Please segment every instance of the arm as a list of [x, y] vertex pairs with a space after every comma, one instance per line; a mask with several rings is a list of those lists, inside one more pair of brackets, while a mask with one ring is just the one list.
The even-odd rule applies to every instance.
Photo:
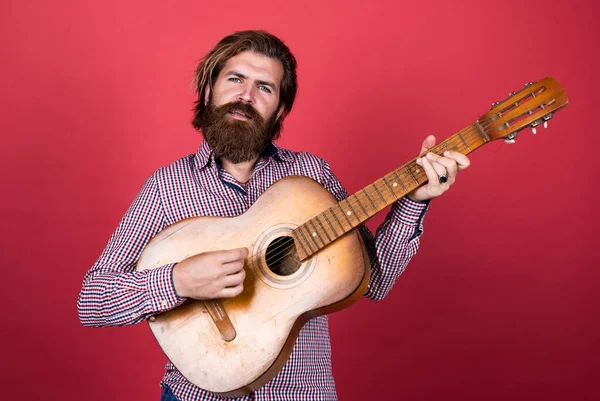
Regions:
[[[422, 221], [428, 206], [429, 202], [417, 202], [407, 198], [403, 198], [394, 203], [384, 222], [378, 227], [375, 238], [367, 226], [361, 225], [358, 229], [363, 237], [369, 255], [371, 267], [371, 275], [365, 296], [375, 300], [382, 300], [389, 292], [397, 279], [404, 270], [411, 259], [417, 252], [423, 227]], [[345, 199], [348, 195], [345, 189], [330, 169], [329, 164], [325, 161], [324, 172], [324, 187], [331, 192], [338, 201]]]
[[393, 204], [391, 209], [384, 221], [378, 228], [374, 239], [371, 231], [362, 225], [360, 231], [365, 241], [371, 264], [371, 275], [365, 296], [376, 301], [382, 300], [391, 290], [397, 279], [401, 275], [412, 258], [417, 252], [420, 242], [420, 237], [423, 231], [423, 219], [430, 202], [415, 202], [405, 197]]
[[155, 269], [136, 272], [135, 265], [144, 247], [154, 235], [164, 227], [164, 214], [154, 178], [150, 177], [145, 183], [142, 189], [128, 210], [99, 258], [85, 276], [78, 299], [78, 311], [80, 320], [83, 325], [100, 327], [125, 325], [139, 322], [154, 314], [170, 309], [182, 303], [185, 299], [176, 295], [172, 280], [173, 263]]
[[[366, 227], [362, 226], [358, 228], [364, 238], [371, 264], [371, 277], [365, 296], [375, 300], [382, 300], [389, 292], [396, 281], [418, 249], [420, 236], [423, 230], [422, 222], [430, 200], [443, 194], [454, 183], [458, 172], [469, 167], [470, 162], [466, 155], [453, 151], [443, 151], [443, 156], [428, 152], [436, 143], [435, 137], [430, 135], [423, 142], [420, 153], [421, 157], [417, 158], [416, 163], [422, 166], [428, 178], [428, 182], [394, 203], [384, 222], [378, 229], [375, 238]], [[330, 170], [329, 164], [325, 161], [324, 170], [324, 186], [339, 200], [345, 199], [348, 195], [343, 187]], [[444, 181], [440, 178], [445, 175]]]

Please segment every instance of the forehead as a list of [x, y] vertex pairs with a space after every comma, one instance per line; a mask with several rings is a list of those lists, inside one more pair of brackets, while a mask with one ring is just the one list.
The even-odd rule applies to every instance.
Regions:
[[235, 71], [253, 79], [264, 80], [269, 81], [276, 84], [278, 88], [283, 77], [284, 71], [282, 63], [278, 60], [252, 51], [244, 51], [230, 58], [226, 63], [218, 76], [222, 76], [232, 71]]

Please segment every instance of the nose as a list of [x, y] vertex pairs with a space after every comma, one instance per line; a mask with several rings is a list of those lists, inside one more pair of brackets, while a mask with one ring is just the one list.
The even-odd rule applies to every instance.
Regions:
[[242, 87], [240, 92], [238, 96], [238, 100], [245, 103], [251, 104], [253, 101], [253, 87], [251, 84], [247, 84]]

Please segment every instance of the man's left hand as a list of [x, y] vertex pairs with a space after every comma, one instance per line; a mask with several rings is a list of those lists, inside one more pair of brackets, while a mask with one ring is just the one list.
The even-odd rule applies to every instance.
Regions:
[[[430, 152], [423, 157], [417, 158], [416, 163], [422, 167], [426, 174], [428, 181], [426, 184], [416, 189], [407, 195], [411, 199], [415, 201], [423, 201], [435, 198], [446, 192], [455, 181], [458, 171], [465, 169], [470, 166], [470, 161], [467, 156], [459, 152], [453, 151], [445, 151], [442, 156]], [[420, 154], [422, 154], [435, 145], [436, 139], [433, 135], [429, 135], [423, 142]], [[446, 178], [445, 183], [443, 178], [440, 180], [444, 175]]]

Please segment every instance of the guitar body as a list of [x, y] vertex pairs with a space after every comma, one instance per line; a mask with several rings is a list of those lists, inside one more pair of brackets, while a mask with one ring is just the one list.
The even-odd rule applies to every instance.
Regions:
[[[353, 230], [325, 247], [313, 256], [301, 262], [296, 257], [281, 251], [293, 248], [289, 235], [293, 229], [339, 202], [318, 183], [306, 177], [291, 176], [277, 182], [265, 191], [247, 212], [237, 217], [200, 217], [183, 220], [164, 229], [149, 242], [140, 257], [136, 270], [141, 271], [180, 261], [192, 255], [209, 251], [246, 247], [250, 252], [245, 265], [246, 275], [243, 292], [237, 297], [214, 302], [189, 300], [179, 307], [156, 316], [149, 322], [151, 329], [164, 352], [181, 373], [194, 384], [211, 392], [229, 396], [239, 396], [257, 389], [275, 376], [286, 362], [302, 325], [311, 318], [347, 307], [365, 293], [370, 271], [368, 257], [360, 234]], [[220, 320], [224, 312], [229, 318]]]
[[[245, 265], [246, 275], [243, 292], [236, 298], [206, 301], [189, 300], [181, 306], [150, 319], [150, 327], [167, 356], [185, 377], [196, 385], [209, 391], [228, 396], [239, 396], [257, 389], [276, 375], [287, 361], [301, 327], [308, 319], [344, 308], [356, 300], [365, 292], [370, 272], [368, 256], [360, 235], [355, 229], [377, 213], [428, 181], [426, 174], [415, 158], [339, 203], [327, 190], [310, 178], [293, 176], [282, 179], [270, 187], [247, 212], [234, 218], [201, 217], [184, 220], [166, 228], [150, 241], [138, 261], [137, 270], [151, 269], [209, 251], [246, 247], [250, 252]], [[540, 81], [527, 83], [523, 89], [511, 93], [506, 100], [492, 104], [492, 109], [472, 124], [426, 151], [440, 155], [447, 150], [468, 154], [493, 140], [503, 139], [513, 144], [519, 131], [528, 127], [535, 133], [538, 126], [546, 127], [556, 111], [567, 105], [568, 100], [565, 92], [553, 78], [547, 77]]]

